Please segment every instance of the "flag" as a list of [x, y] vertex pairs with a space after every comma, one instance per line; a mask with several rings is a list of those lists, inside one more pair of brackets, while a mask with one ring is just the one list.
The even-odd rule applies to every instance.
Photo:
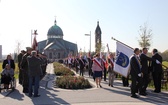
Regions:
[[117, 47], [116, 48], [116, 59], [114, 67], [114, 71], [124, 76], [125, 77], [129, 76], [128, 75], [129, 70], [130, 66], [130, 59], [129, 59], [133, 54], [133, 49], [119, 42], [116, 42]]
[[33, 50], [37, 50], [38, 43], [37, 45], [37, 43], [36, 36], [34, 36], [32, 47]]
[[108, 68], [108, 61], [107, 63], [109, 56], [110, 52], [109, 49], [108, 42], [106, 46], [107, 47], [106, 60], [105, 66], [107, 70]]

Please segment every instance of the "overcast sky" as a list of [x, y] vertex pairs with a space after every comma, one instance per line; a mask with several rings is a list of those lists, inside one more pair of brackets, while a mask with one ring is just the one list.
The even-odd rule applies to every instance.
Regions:
[[102, 42], [104, 46], [108, 43], [111, 51], [115, 51], [116, 46], [115, 41], [111, 40], [111, 36], [134, 48], [139, 47], [138, 43], [140, 26], [143, 26], [146, 21], [150, 29], [152, 29], [153, 36], [152, 39], [152, 45], [150, 51], [155, 48], [162, 52], [168, 49], [168, 35], [168, 0], [0, 0], [0, 44], [2, 44], [3, 50], [3, 54], [13, 53], [16, 48], [16, 43], [21, 42], [23, 50], [24, 48], [31, 45], [31, 30], [37, 29], [38, 34], [37, 41], [41, 41], [47, 39], [47, 33], [49, 28], [54, 24], [55, 17], [56, 15], [57, 25], [60, 26], [63, 31], [64, 39], [78, 44], [78, 48], [87, 51], [89, 50], [89, 37], [83, 34], [89, 34], [91, 30], [91, 37], [92, 41], [91, 43], [93, 52], [95, 50], [94, 46], [95, 38], [95, 30], [97, 25], [97, 21], [99, 20], [99, 24], [102, 31]]

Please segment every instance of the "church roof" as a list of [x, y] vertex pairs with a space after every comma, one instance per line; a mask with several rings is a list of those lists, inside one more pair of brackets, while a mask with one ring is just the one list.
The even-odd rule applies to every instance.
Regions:
[[57, 25], [56, 24], [54, 25], [53, 26], [49, 28], [47, 35], [50, 36], [48, 35], [57, 36], [63, 36], [63, 32], [61, 28]]
[[77, 46], [77, 44], [64, 40], [64, 43], [67, 49], [71, 50], [78, 51]]
[[56, 40], [52, 42], [47, 45], [44, 49], [44, 50], [51, 49], [58, 49], [56, 50], [64, 49], [65, 51], [65, 48], [63, 42], [62, 41], [64, 40]]
[[102, 34], [99, 24], [99, 20], [97, 23], [97, 26], [95, 32], [97, 34]]

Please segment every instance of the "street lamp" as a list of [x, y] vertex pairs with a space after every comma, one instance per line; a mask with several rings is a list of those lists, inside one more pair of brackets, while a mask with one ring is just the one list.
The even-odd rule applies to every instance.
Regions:
[[90, 34], [85, 34], [85, 36], [90, 36], [90, 53], [91, 51], [91, 32], [90, 30]]

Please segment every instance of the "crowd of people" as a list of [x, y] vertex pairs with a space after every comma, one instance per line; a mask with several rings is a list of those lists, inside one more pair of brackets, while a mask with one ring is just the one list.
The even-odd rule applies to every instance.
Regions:
[[88, 72], [89, 77], [91, 77], [91, 75], [96, 83], [97, 87], [98, 87], [102, 88], [101, 81], [103, 78], [105, 82], [106, 80], [107, 82], [107, 72], [108, 74], [109, 82], [109, 86], [113, 87], [113, 84], [116, 74], [113, 69], [114, 67], [114, 54], [112, 53], [111, 52], [107, 58], [105, 55], [101, 55], [100, 57], [100, 53], [96, 53], [96, 54], [92, 56], [88, 55], [88, 57], [84, 56], [79, 56], [81, 57], [77, 56], [75, 57], [69, 56], [69, 57], [65, 59], [64, 63], [70, 68], [74, 67], [76, 71], [77, 74], [79, 71], [80, 76], [83, 76], [84, 75], [84, 71], [87, 70]]
[[43, 77], [45, 74], [46, 73], [47, 59], [45, 55], [41, 54], [29, 47], [27, 47], [27, 51], [25, 52], [21, 52], [19, 56], [18, 55], [18, 60], [21, 57], [20, 61], [18, 63], [20, 73], [19, 76], [19, 82], [23, 87], [23, 93], [28, 93], [30, 98], [31, 97], [32, 97], [33, 93], [34, 93], [34, 97], [39, 97], [40, 95], [38, 93], [39, 84], [41, 77]]
[[[47, 58], [44, 54], [41, 54], [29, 47], [26, 48], [27, 51], [22, 50], [20, 54], [18, 54], [18, 65], [17, 65], [19, 69], [19, 85], [20, 83], [23, 87], [23, 93], [28, 93], [29, 97], [35, 96], [33, 97], [38, 97], [40, 96], [38, 92], [40, 79], [46, 74]], [[1, 84], [4, 84], [4, 88], [7, 89], [9, 89], [9, 84], [12, 79], [14, 76], [15, 67], [15, 63], [11, 56], [12, 55], [7, 55], [7, 59], [4, 60], [2, 66], [3, 70], [1, 74]]]
[[[140, 50], [137, 48], [134, 49], [134, 54], [131, 56], [130, 61], [130, 69], [127, 77], [122, 76], [122, 78], [123, 86], [127, 86], [126, 87], [130, 86], [131, 88], [131, 97], [136, 98], [138, 98], [138, 94], [137, 96], [136, 93], [139, 93], [139, 95], [143, 95], [144, 96], [148, 95], [146, 91], [147, 88], [150, 81], [151, 77], [153, 78], [155, 88], [154, 92], [156, 93], [160, 93], [161, 91], [161, 78], [163, 70], [162, 69], [162, 58], [159, 54], [157, 50], [158, 49], [153, 49], [152, 53], [152, 57], [149, 57], [147, 56], [148, 50], [147, 48], [142, 48], [144, 49]], [[108, 85], [112, 87], [114, 86], [114, 81], [117, 74], [118, 73], [114, 72], [115, 58], [113, 53], [109, 53], [107, 57], [105, 55], [101, 55], [101, 57], [99, 52], [91, 57], [90, 56], [86, 57], [82, 56], [79, 57], [77, 56], [73, 58], [71, 56], [66, 59], [64, 63], [69, 67], [72, 68], [73, 66], [78, 74], [78, 70], [79, 72], [79, 73], [82, 77], [84, 73], [83, 73], [85, 69], [87, 69], [89, 77], [92, 76], [93, 76], [93, 78], [96, 83], [97, 87], [102, 87], [101, 82], [101, 81], [103, 78], [105, 82], [108, 74]], [[129, 86], [129, 79], [133, 80], [132, 81], [132, 82]]]
[[[123, 85], [124, 86], [129, 86], [129, 82], [128, 81], [130, 76], [132, 82], [130, 86], [131, 88], [131, 97], [135, 98], [139, 98], [138, 97], [137, 93], [144, 96], [148, 95], [146, 91], [149, 83], [151, 74], [152, 74], [153, 79], [155, 88], [154, 92], [156, 93], [160, 93], [161, 91], [161, 76], [163, 71], [162, 68], [162, 58], [158, 53], [157, 49], [153, 49], [152, 54], [153, 54], [152, 58], [147, 56], [148, 50], [147, 48], [143, 48], [142, 51], [137, 48], [134, 49], [134, 53], [130, 58], [130, 68], [129, 75], [126, 77], [122, 77]], [[100, 53], [96, 53], [95, 55], [86, 57], [87, 56], [78, 56], [74, 57], [70, 56], [64, 60], [64, 63], [70, 68], [74, 67], [77, 73], [79, 72], [80, 76], [84, 76], [84, 72], [87, 68], [89, 77], [93, 76], [93, 78], [96, 83], [97, 88], [102, 88], [101, 82], [102, 80], [107, 81], [107, 73], [108, 75], [108, 84], [111, 88], [112, 87], [114, 86], [114, 82], [116, 75], [115, 71], [114, 73], [115, 58], [113, 53], [109, 53], [107, 57], [104, 55], [100, 55]], [[22, 50], [18, 57], [19, 78], [19, 82], [23, 87], [23, 93], [28, 93], [30, 97], [32, 97], [34, 93], [34, 97], [38, 97], [40, 96], [38, 92], [39, 86], [39, 82], [42, 76], [44, 76], [46, 72], [47, 60], [46, 56], [42, 54], [40, 54], [36, 51], [29, 47], [28, 46], [27, 51]], [[9, 88], [9, 83], [13, 77], [14, 76], [15, 64], [14, 60], [12, 59], [10, 55], [8, 55], [6, 59], [3, 62], [2, 66], [3, 70], [1, 74], [2, 76], [1, 83], [4, 83], [4, 88], [7, 89]]]
[[162, 58], [158, 53], [157, 49], [153, 49], [152, 54], [153, 56], [151, 58], [147, 56], [148, 50], [147, 48], [143, 48], [142, 51], [142, 53], [139, 52], [141, 51], [137, 48], [134, 49], [134, 54], [131, 58], [130, 63], [131, 68], [130, 73], [132, 82], [131, 87], [131, 97], [136, 98], [138, 98], [138, 94], [137, 96], [136, 93], [139, 93], [139, 95], [143, 95], [144, 96], [148, 95], [146, 91], [147, 88], [149, 83], [150, 75], [151, 73], [152, 75], [155, 88], [154, 92], [156, 93], [160, 93], [161, 91], [161, 76], [163, 71], [162, 68]]

